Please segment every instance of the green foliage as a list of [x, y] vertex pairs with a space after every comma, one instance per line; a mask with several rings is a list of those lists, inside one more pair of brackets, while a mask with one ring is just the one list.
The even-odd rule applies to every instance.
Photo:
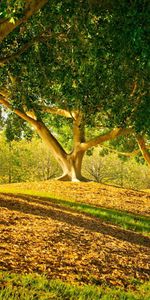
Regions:
[[10, 1], [5, 0], [1, 0], [0, 7], [0, 17], [3, 18], [9, 18], [10, 20], [10, 22], [15, 23], [15, 21], [19, 18], [23, 16], [23, 14], [25, 6], [25, 1], [23, 0], [8, 0]]
[[43, 118], [45, 123], [47, 127], [51, 128], [51, 131], [52, 129], [54, 135], [60, 143], [60, 144], [64, 145], [65, 148], [67, 152], [71, 151], [72, 147], [73, 134], [72, 133], [72, 120], [68, 119], [64, 119], [60, 116], [54, 115], [48, 115]]
[[5, 130], [5, 135], [8, 142], [10, 142], [14, 140], [21, 140], [19, 139], [24, 138], [27, 140], [31, 140], [31, 139], [33, 135], [33, 131], [24, 120], [19, 118], [17, 115], [13, 115], [11, 112], [10, 114], [8, 114], [6, 119], [5, 120], [6, 125]]
[[[150, 7], [148, 1], [114, 1], [111, 5], [109, 1], [102, 5], [95, 4], [91, 6], [91, 1], [67, 1], [48, 1], [47, 5], [28, 21], [10, 35], [1, 45], [1, 57], [16, 53], [20, 49], [28, 42], [32, 45], [21, 55], [15, 60], [4, 66], [3, 71], [7, 74], [3, 80], [3, 85], [8, 87], [11, 95], [12, 102], [15, 107], [22, 106], [24, 103], [28, 109], [35, 108], [40, 117], [40, 104], [46, 104], [61, 107], [69, 110], [74, 109], [80, 109], [85, 115], [86, 124], [94, 124], [96, 114], [100, 113], [103, 126], [111, 127], [118, 126], [129, 126], [134, 127], [136, 131], [147, 132], [149, 135], [149, 113], [150, 109], [148, 92], [149, 86], [149, 59], [150, 55], [149, 42], [149, 34], [150, 24], [149, 17]], [[16, 9], [23, 8], [21, 1], [15, 1]], [[16, 84], [11, 83], [10, 74], [17, 79]]]
[[35, 274], [22, 275], [12, 274], [6, 272], [0, 273], [1, 287], [0, 296], [0, 300], [28, 300], [37, 299], [42, 300], [46, 299], [61, 300], [97, 300], [101, 299], [106, 300], [120, 299], [133, 300], [148, 300], [150, 295], [150, 291], [149, 282], [144, 284], [139, 284], [134, 292], [133, 290], [125, 291], [120, 288], [110, 288], [106, 286], [99, 287], [87, 285], [83, 286], [83, 287], [76, 285], [65, 283], [59, 280], [48, 280], [46, 277]]
[[122, 137], [117, 137], [116, 139], [109, 142], [110, 147], [112, 147], [113, 149], [113, 147], [117, 150], [119, 151], [117, 152], [127, 152], [131, 153], [136, 149], [138, 149], [138, 145], [136, 145], [136, 141], [134, 136], [130, 135], [126, 137], [120, 136]]

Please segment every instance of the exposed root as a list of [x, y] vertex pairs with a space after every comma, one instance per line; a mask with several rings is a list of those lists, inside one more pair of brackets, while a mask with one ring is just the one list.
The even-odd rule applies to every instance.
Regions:
[[64, 175], [63, 175], [55, 179], [55, 180], [62, 181], [78, 182], [90, 182], [91, 180], [87, 178], [83, 177], [85, 176], [73, 177], [69, 176], [71, 175], [66, 174]]

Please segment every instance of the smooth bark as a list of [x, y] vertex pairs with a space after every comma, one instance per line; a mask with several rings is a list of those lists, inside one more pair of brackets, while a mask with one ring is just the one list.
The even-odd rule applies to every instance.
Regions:
[[66, 153], [62, 146], [42, 121], [37, 120], [35, 111], [26, 111], [25, 108], [21, 110], [17, 109], [18, 108], [14, 109], [7, 99], [7, 94], [3, 90], [3, 94], [0, 98], [0, 103], [7, 108], [11, 110], [20, 117], [30, 123], [35, 129], [43, 141], [48, 147], [62, 169], [63, 173], [59, 180], [76, 181], [87, 181], [87, 179], [83, 177], [81, 173], [83, 157], [87, 149], [97, 145], [121, 135], [130, 133], [132, 131], [129, 129], [116, 128], [109, 132], [103, 135], [101, 135], [85, 143], [84, 120], [83, 115], [79, 111], [69, 112], [65, 110], [55, 108], [55, 109], [50, 111], [56, 114], [71, 118], [72, 118], [73, 122], [73, 148], [71, 153]]
[[87, 142], [84, 143], [83, 142], [81, 146], [84, 151], [88, 150], [90, 148], [102, 143], [106, 141], [111, 140], [117, 137], [122, 135], [126, 135], [130, 133], [132, 130], [129, 128], [130, 129], [115, 128], [114, 129], [107, 133], [94, 138]]
[[143, 156], [146, 162], [150, 165], [150, 153], [149, 153], [147, 148], [145, 142], [144, 138], [140, 135], [139, 134], [136, 138], [140, 149]]
[[64, 170], [66, 166], [67, 160], [67, 154], [55, 137], [52, 134], [49, 130], [45, 125], [43, 122], [40, 122], [36, 121], [36, 123], [35, 128], [37, 132], [41, 138], [48, 147], [61, 167]]
[[9, 33], [10, 33], [17, 27], [23, 23], [24, 23], [34, 14], [45, 5], [48, 1], [49, 0], [26, 0], [26, 5], [24, 13], [24, 16], [16, 21], [15, 23], [11, 23], [9, 19], [5, 19], [1, 20], [0, 25], [0, 41], [1, 43], [3, 39], [7, 37]]

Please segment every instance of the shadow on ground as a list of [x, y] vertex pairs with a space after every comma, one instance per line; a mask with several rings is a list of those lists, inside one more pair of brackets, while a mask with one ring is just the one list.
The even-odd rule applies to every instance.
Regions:
[[150, 238], [142, 235], [142, 234], [134, 232], [130, 230], [126, 230], [116, 225], [110, 224], [108, 221], [107, 223], [101, 219], [91, 216], [88, 214], [77, 211], [71, 208], [65, 207], [59, 203], [66, 201], [48, 198], [33, 196], [28, 195], [0, 194], [0, 206], [6, 208], [10, 210], [22, 212], [26, 214], [30, 214], [43, 217], [50, 218], [57, 221], [70, 224], [71, 225], [80, 227], [91, 231], [96, 232], [116, 238], [120, 240], [147, 247], [150, 247]]

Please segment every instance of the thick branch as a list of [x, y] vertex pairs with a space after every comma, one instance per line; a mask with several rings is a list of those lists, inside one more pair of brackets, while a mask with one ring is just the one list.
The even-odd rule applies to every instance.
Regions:
[[43, 122], [37, 122], [36, 125], [36, 130], [44, 142], [48, 147], [54, 156], [55, 158], [61, 166], [63, 168], [65, 167], [67, 160], [67, 154], [55, 137], [52, 134], [49, 130], [44, 124]]
[[67, 155], [66, 153], [60, 144], [57, 140], [51, 133], [48, 129], [43, 123], [36, 120], [35, 120], [28, 115], [24, 112], [23, 112], [18, 109], [13, 109], [12, 105], [6, 100], [2, 97], [0, 99], [0, 104], [11, 110], [16, 114], [23, 119], [28, 122], [35, 128], [39, 135], [45, 143], [49, 148], [60, 165], [64, 168], [67, 160]]
[[85, 143], [82, 143], [81, 148], [82, 146], [82, 149], [86, 151], [87, 150], [90, 148], [102, 143], [106, 141], [111, 140], [121, 135], [126, 135], [130, 133], [131, 131], [131, 129], [124, 129], [120, 128], [116, 128], [111, 131], [105, 134], [99, 136]]
[[150, 153], [149, 153], [146, 145], [145, 142], [144, 138], [140, 135], [139, 134], [136, 138], [140, 149], [142, 154], [144, 158], [147, 162], [149, 165], [150, 163]]
[[21, 111], [18, 109], [14, 109], [10, 103], [2, 97], [0, 99], [0, 104], [1, 104], [12, 111], [20, 117], [31, 124], [35, 127], [37, 126], [37, 121], [32, 118], [26, 114], [27, 113]]
[[33, 45], [33, 41], [30, 41], [32, 42], [26, 43], [21, 49], [20, 48], [18, 52], [14, 53], [14, 54], [1, 59], [0, 60], [0, 66], [2, 66], [10, 61], [12, 61], [16, 59], [17, 58], [29, 48]]
[[17, 20], [14, 24], [9, 21], [9, 19], [3, 20], [4, 21], [0, 23], [0, 42], [11, 32], [18, 26], [25, 22], [34, 14], [48, 2], [48, 0], [26, 0], [26, 5], [24, 15], [22, 18]]
[[43, 112], [46, 112], [58, 115], [63, 116], [67, 118], [72, 118], [72, 115], [69, 111], [55, 107], [52, 107], [42, 106], [40, 107]]

